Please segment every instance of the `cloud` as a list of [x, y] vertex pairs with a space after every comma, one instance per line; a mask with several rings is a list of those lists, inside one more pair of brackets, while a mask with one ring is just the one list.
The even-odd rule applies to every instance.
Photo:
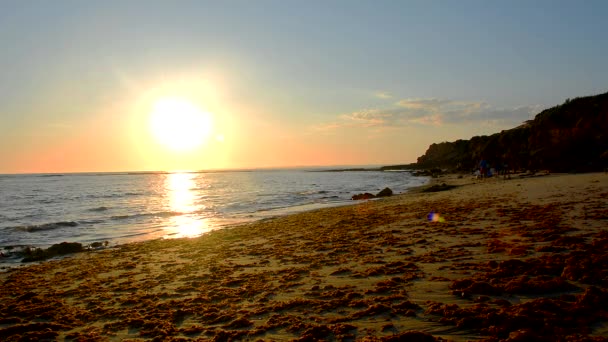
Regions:
[[392, 95], [390, 93], [386, 92], [378, 92], [374, 94], [376, 95], [375, 96], [382, 99], [388, 99], [392, 98]]
[[423, 116], [415, 118], [413, 118], [409, 120], [411, 123], [428, 126], [439, 126], [443, 124], [443, 121], [442, 117], [438, 114], [434, 114], [436, 115]]
[[382, 126], [387, 124], [387, 120], [391, 118], [391, 113], [383, 112], [377, 109], [367, 109], [361, 111], [355, 112], [341, 116], [341, 118], [348, 121], [349, 120], [364, 126]]
[[466, 101], [458, 101], [434, 98], [424, 98], [420, 99], [403, 99], [398, 101], [390, 108], [373, 108], [340, 115], [337, 121], [323, 126], [326, 130], [347, 127], [376, 127], [391, 128], [413, 126], [434, 126], [467, 124], [488, 126], [505, 129], [515, 127], [525, 121], [531, 119], [533, 115], [541, 111], [542, 107], [538, 105], [511, 107], [495, 107], [484, 102]]
[[406, 99], [398, 101], [397, 105], [404, 108], [433, 110], [437, 109], [446, 104], [448, 104], [452, 101], [447, 100], [443, 100], [434, 98], [430, 98], [428, 99]]

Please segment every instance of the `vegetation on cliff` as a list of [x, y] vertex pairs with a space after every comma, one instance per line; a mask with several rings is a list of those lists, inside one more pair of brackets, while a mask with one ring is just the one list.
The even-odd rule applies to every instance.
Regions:
[[423, 156], [419, 157], [415, 168], [441, 168], [455, 170], [473, 170], [482, 158], [490, 162], [490, 166], [507, 164], [510, 168], [532, 170], [547, 170], [557, 172], [577, 172], [602, 170], [608, 166], [608, 93], [598, 95], [566, 100], [563, 104], [547, 109], [536, 115], [534, 119], [527, 122], [518, 127], [488, 136], [477, 136], [470, 139], [432, 144]]

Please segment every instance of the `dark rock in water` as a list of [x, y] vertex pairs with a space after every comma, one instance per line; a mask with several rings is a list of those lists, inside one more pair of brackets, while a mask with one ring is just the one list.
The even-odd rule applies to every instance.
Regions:
[[100, 242], [93, 242], [90, 246], [90, 247], [95, 248], [99, 248], [103, 246], [104, 245]]
[[109, 243], [108, 241], [103, 241], [105, 242], [94, 242], [89, 245], [90, 248], [97, 249], [104, 247], [107, 247]]
[[387, 187], [385, 188], [377, 194], [376, 193], [376, 197], [386, 197], [391, 196], [393, 195], [393, 191], [389, 188]]
[[75, 243], [63, 242], [62, 243], [53, 245], [47, 249], [47, 252], [56, 255], [61, 255], [75, 253], [83, 251], [83, 247], [82, 244], [74, 242]]
[[365, 200], [375, 198], [375, 197], [373, 194], [369, 193], [360, 193], [362, 194], [357, 194], [352, 196], [352, 200]]
[[53, 257], [63, 255], [81, 252], [84, 250], [82, 244], [74, 242], [75, 243], [63, 242], [62, 243], [53, 245], [47, 249], [35, 248], [28, 248], [24, 250], [25, 257], [21, 260], [23, 262], [42, 261]]
[[387, 187], [381, 191], [376, 195], [370, 194], [372, 193], [363, 193], [357, 194], [352, 196], [352, 200], [364, 200], [371, 199], [379, 197], [385, 197], [392, 196], [393, 192], [390, 188]]

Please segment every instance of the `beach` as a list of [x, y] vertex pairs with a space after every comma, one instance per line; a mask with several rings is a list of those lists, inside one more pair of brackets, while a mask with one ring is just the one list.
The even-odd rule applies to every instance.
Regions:
[[7, 341], [34, 340], [114, 341], [251, 340], [337, 340], [409, 340], [416, 341], [455, 340], [521, 341], [525, 340], [608, 341], [608, 175], [603, 173], [515, 175], [506, 180], [501, 177], [479, 180], [467, 175], [445, 175], [434, 179], [430, 185], [402, 195], [274, 218], [215, 231], [197, 238], [153, 240], [84, 253], [0, 272], [0, 339]]

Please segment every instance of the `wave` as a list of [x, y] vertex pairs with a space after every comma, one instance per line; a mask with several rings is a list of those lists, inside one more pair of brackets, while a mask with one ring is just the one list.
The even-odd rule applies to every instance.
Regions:
[[28, 225], [12, 227], [15, 231], [16, 230], [27, 232], [35, 232], [40, 231], [51, 230], [64, 227], [74, 227], [80, 225], [74, 221], [61, 221], [59, 222], [47, 223], [35, 225]]
[[117, 192], [119, 193], [100, 194], [102, 195], [96, 194], [91, 194], [84, 196], [88, 199], [100, 199], [117, 198], [135, 196], [140, 196], [147, 195], [143, 192]]
[[141, 213], [126, 215], [119, 215], [111, 216], [111, 219], [116, 220], [127, 220], [144, 217], [167, 217], [180, 216], [184, 214], [185, 213], [180, 212], [170, 211], [163, 211], [163, 212]]
[[109, 208], [105, 206], [99, 206], [101, 207], [92, 208], [88, 209], [88, 211], [97, 212], [105, 211], [109, 210]]
[[[103, 219], [86, 219], [75, 221], [62, 221], [46, 223], [14, 226], [9, 226], [1, 229], [25, 232], [34, 232], [54, 230], [54, 229], [70, 227], [75, 227], [83, 225], [93, 225], [107, 223], [108, 218]], [[119, 221], [150, 217], [171, 217], [184, 215], [184, 212], [164, 211], [163, 212], [141, 213], [125, 215], [116, 215], [109, 218], [111, 220]], [[99, 207], [90, 209], [90, 211], [105, 211], [110, 209], [106, 207]]]
[[327, 190], [309, 190], [311, 191], [307, 191], [297, 192], [293, 194], [308, 196], [322, 194], [327, 194], [331, 192]]
[[89, 220], [79, 220], [78, 223], [80, 224], [91, 225], [96, 224], [105, 223], [106, 221], [102, 219], [91, 219]]

